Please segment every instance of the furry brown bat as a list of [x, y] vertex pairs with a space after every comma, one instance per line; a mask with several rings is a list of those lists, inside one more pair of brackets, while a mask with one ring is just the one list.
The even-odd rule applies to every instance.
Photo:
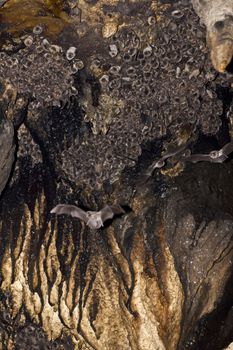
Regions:
[[103, 226], [104, 222], [109, 219], [111, 219], [116, 215], [125, 213], [124, 209], [119, 205], [106, 205], [104, 208], [97, 212], [95, 211], [88, 211], [86, 212], [80, 208], [74, 205], [60, 204], [59, 204], [51, 210], [50, 213], [53, 213], [59, 215], [63, 214], [67, 214], [80, 219], [86, 223], [91, 229], [98, 229]]
[[189, 161], [195, 163], [202, 161], [206, 161], [214, 163], [222, 163], [227, 159], [229, 154], [233, 152], [233, 141], [232, 141], [228, 143], [222, 148], [223, 149], [211, 151], [209, 154], [194, 154], [186, 157], [182, 157], [182, 160], [187, 161]]

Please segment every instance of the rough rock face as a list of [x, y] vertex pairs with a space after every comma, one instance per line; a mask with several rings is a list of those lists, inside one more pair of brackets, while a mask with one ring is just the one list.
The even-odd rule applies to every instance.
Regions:
[[[165, 1], [71, 1], [62, 8], [62, 2], [45, 1], [23, 2], [25, 12], [17, 20], [17, 27], [13, 25], [18, 2], [9, 0], [0, 12], [3, 45], [0, 49], [7, 61], [0, 61], [0, 67], [6, 76], [8, 89], [0, 92], [5, 98], [5, 112], [17, 131], [17, 159], [12, 176], [0, 204], [0, 349], [29, 349], [164, 350], [220, 350], [233, 341], [232, 311], [233, 211], [231, 203], [233, 195], [233, 170], [232, 159], [223, 164], [187, 164], [176, 156], [168, 158], [164, 167], [156, 170], [146, 182], [144, 176], [150, 164], [165, 152], [185, 144], [191, 153], [205, 153], [221, 147], [229, 141], [233, 123], [231, 76], [219, 75], [211, 66], [205, 42], [205, 30], [189, 3]], [[107, 223], [103, 229], [91, 231], [78, 220], [67, 216], [51, 217], [50, 210], [58, 203], [76, 204], [88, 210], [96, 210], [107, 204], [119, 203], [127, 213]], [[75, 58], [67, 60], [67, 49], [75, 47], [76, 57], [82, 60], [84, 66], [76, 72], [72, 70]], [[20, 85], [15, 76], [16, 68], [9, 69], [6, 63], [11, 59], [19, 57], [20, 77], [25, 84]], [[31, 54], [35, 55], [26, 72], [22, 69], [24, 60], [28, 63]], [[62, 96], [66, 95], [67, 104], [54, 93], [58, 85]], [[43, 35], [32, 33], [37, 24], [43, 28]], [[44, 38], [50, 43], [40, 53], [36, 53], [37, 45], [41, 51]], [[20, 32], [26, 17], [26, 33]], [[24, 44], [31, 35], [33, 40], [30, 46]], [[42, 95], [38, 91], [40, 84], [44, 84]], [[73, 86], [79, 94], [69, 94]], [[33, 77], [25, 87], [28, 75]], [[6, 36], [6, 27], [13, 36]], [[72, 79], [67, 86], [66, 80], [67, 76]], [[60, 9], [55, 11], [56, 2]]]
[[224, 72], [231, 61], [233, 56], [233, 43], [232, 45], [233, 37], [233, 4], [231, 0], [192, 0], [194, 8], [205, 24], [207, 28], [207, 41], [211, 50], [211, 57], [213, 65], [218, 72]]
[[[21, 177], [6, 194], [5, 201], [12, 206], [12, 211], [6, 215], [8, 208], [2, 206], [1, 263], [2, 292], [1, 303], [1, 337], [3, 344], [10, 344], [10, 338], [5, 333], [15, 335], [12, 339], [19, 349], [26, 349], [30, 338], [32, 349], [37, 349], [39, 345], [63, 348], [92, 349], [201, 349], [220, 349], [223, 344], [221, 325], [211, 332], [216, 325], [216, 313], [226, 319], [232, 300], [223, 299], [224, 293], [231, 284], [232, 256], [232, 237], [233, 213], [228, 204], [232, 194], [232, 165], [203, 165], [191, 166], [173, 183], [159, 174], [143, 191], [140, 187], [134, 195], [131, 186], [121, 183], [121, 189], [133, 211], [116, 220], [105, 229], [94, 232], [89, 231], [77, 221], [59, 217], [56, 221], [46, 216], [54, 186], [49, 169], [38, 165], [29, 171], [30, 165], [25, 159], [21, 167]], [[24, 308], [33, 325], [24, 321]], [[227, 337], [231, 334], [232, 325], [229, 314], [228, 329]], [[118, 190], [108, 200], [120, 196]], [[36, 324], [41, 324], [45, 332], [39, 331]], [[225, 183], [229, 185], [227, 194], [224, 189]], [[43, 185], [44, 172], [48, 173]], [[48, 340], [57, 340], [54, 344]]]
[[12, 124], [9, 120], [8, 121], [4, 115], [3, 111], [1, 109], [0, 124], [0, 195], [3, 190], [9, 178], [10, 173], [11, 171], [15, 156], [14, 130]]

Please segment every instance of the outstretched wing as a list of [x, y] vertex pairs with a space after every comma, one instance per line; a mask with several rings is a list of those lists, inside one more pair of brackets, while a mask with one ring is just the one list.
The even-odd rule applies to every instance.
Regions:
[[111, 219], [116, 215], [125, 213], [124, 209], [119, 205], [106, 205], [100, 212], [100, 214], [103, 224], [106, 220]]
[[211, 162], [216, 163], [222, 163], [228, 158], [227, 155], [223, 154], [218, 157], [211, 160]]
[[233, 141], [232, 141], [228, 143], [223, 147], [222, 147], [221, 151], [222, 151], [221, 153], [227, 156], [231, 153], [233, 152]]
[[174, 149], [169, 151], [162, 156], [161, 160], [165, 160], [169, 158], [179, 154], [183, 152], [188, 147], [190, 143], [190, 141], [185, 144], [183, 144], [174, 148]]
[[203, 161], [213, 162], [213, 159], [207, 154], [192, 154], [192, 155], [184, 157], [182, 157], [182, 160], [187, 161], [194, 163], [200, 162]]
[[216, 158], [212, 158], [210, 155], [206, 154], [194, 154], [187, 157], [182, 157], [182, 160], [187, 161], [194, 163], [205, 161], [213, 163], [223, 163], [227, 158], [227, 156], [223, 155], [220, 156]]
[[164, 160], [165, 160], [171, 157], [184, 153], [186, 150], [190, 145], [193, 141], [193, 139], [191, 138], [184, 144], [182, 144], [177, 146], [173, 145], [173, 149], [167, 151], [167, 153], [166, 153], [162, 156], [161, 161]]
[[73, 205], [61, 204], [59, 204], [51, 210], [50, 213], [53, 213], [58, 215], [65, 214], [70, 215], [73, 217], [79, 218], [80, 219], [87, 223], [88, 219], [86, 212], [78, 207]]

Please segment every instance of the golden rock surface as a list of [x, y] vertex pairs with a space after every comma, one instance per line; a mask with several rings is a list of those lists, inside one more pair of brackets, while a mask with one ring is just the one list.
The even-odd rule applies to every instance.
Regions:
[[[13, 318], [22, 313], [22, 307], [33, 322], [41, 325], [50, 340], [54, 340], [65, 334], [70, 335], [77, 349], [93, 348], [98, 349], [152, 349], [156, 346], [160, 349], [176, 349], [180, 331], [180, 322], [184, 298], [182, 287], [175, 267], [173, 258], [165, 240], [162, 227], [160, 237], [162, 269], [158, 272], [151, 253], [146, 247], [140, 230], [134, 234], [134, 243], [129, 257], [124, 256], [121, 244], [116, 240], [117, 234], [110, 226], [104, 234], [100, 232], [87, 232], [82, 229], [75, 232], [79, 238], [79, 245], [75, 246], [71, 233], [67, 227], [58, 250], [58, 222], [43, 222], [43, 213], [45, 209], [45, 197], [43, 192], [36, 201], [33, 214], [26, 205], [21, 210], [22, 217], [18, 237], [13, 249], [10, 240], [6, 246], [1, 265], [2, 282], [1, 286], [2, 292], [10, 292], [12, 296], [11, 317]], [[36, 256], [32, 257], [29, 251], [35, 243], [38, 247]], [[67, 274], [62, 273], [60, 261], [61, 257], [67, 269]], [[39, 238], [41, 228], [46, 225], [44, 237]], [[82, 263], [86, 264], [85, 280], [82, 275]], [[128, 224], [125, 220], [121, 234], [127, 229]], [[105, 244], [109, 245], [109, 250], [105, 249]], [[79, 346], [84, 340], [86, 345]], [[9, 229], [8, 234], [13, 237]]]
[[[33, 142], [37, 144], [41, 157], [32, 165], [26, 156], [19, 155], [15, 176], [4, 198], [0, 219], [0, 254], [1, 292], [4, 297], [0, 302], [0, 312], [5, 318], [1, 323], [7, 326], [0, 329], [0, 349], [14, 349], [19, 334], [30, 325], [43, 329], [47, 344], [62, 340], [77, 350], [175, 350], [189, 338], [201, 318], [212, 312], [223, 293], [232, 268], [232, 211], [226, 203], [232, 196], [232, 174], [225, 169], [184, 171], [183, 163], [179, 162], [172, 168], [160, 171], [164, 178], [154, 178], [152, 188], [136, 188], [131, 184], [127, 189], [119, 182], [111, 192], [89, 192], [89, 188], [80, 188], [80, 198], [90, 207], [97, 206], [96, 201], [125, 202], [132, 210], [100, 230], [91, 231], [81, 222], [70, 217], [52, 218], [49, 213], [54, 202], [60, 199], [59, 188], [67, 188], [67, 202], [77, 189], [67, 185], [62, 176], [56, 177], [52, 161], [54, 156], [47, 152], [47, 144], [41, 141], [48, 140], [43, 122], [44, 114], [29, 110], [25, 124], [18, 129], [18, 135], [29, 133]], [[129, 24], [127, 16], [118, 12], [112, 17], [102, 9], [106, 6], [117, 6], [121, 2], [117, 0], [108, 1], [100, 0], [93, 5], [83, 0], [77, 2], [82, 14], [70, 19], [65, 10], [61, 1], [23, 1], [9, 0], [0, 11], [1, 21], [14, 36], [39, 24], [44, 24], [47, 36], [61, 39], [60, 34], [75, 28], [75, 38], [79, 51], [87, 58], [101, 46], [98, 41], [93, 42], [92, 50], [85, 45], [89, 31], [97, 38], [107, 39]], [[115, 101], [107, 95], [101, 94], [98, 109], [106, 118], [100, 131], [93, 121], [92, 126], [96, 134], [100, 133], [107, 134], [109, 124], [123, 101]], [[150, 1], [150, 8], [153, 13], [152, 20], [163, 21], [163, 11], [169, 9], [169, 5], [162, 5], [157, 1]], [[8, 118], [14, 118], [15, 112], [26, 103], [15, 97], [8, 109]], [[94, 108], [90, 101], [91, 89], [86, 92], [87, 119], [94, 120]], [[191, 132], [188, 125], [179, 136], [177, 145], [185, 143], [190, 139]], [[213, 188], [219, 187], [224, 183], [229, 183], [229, 192], [215, 196]], [[147, 41], [155, 41], [155, 32], [147, 30]], [[97, 68], [91, 71], [97, 79], [103, 72]], [[215, 66], [223, 69], [223, 58]], [[218, 219], [221, 213], [225, 219]], [[143, 35], [140, 25], [138, 31]], [[157, 193], [153, 186], [159, 187]], [[49, 161], [49, 170], [45, 161]]]

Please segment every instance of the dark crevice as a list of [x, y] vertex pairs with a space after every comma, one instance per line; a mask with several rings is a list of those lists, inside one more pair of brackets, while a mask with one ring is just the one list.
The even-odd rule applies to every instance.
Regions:
[[233, 340], [233, 306], [232, 308], [233, 302], [232, 288], [233, 278], [233, 274], [229, 279], [226, 285], [222, 298], [217, 303], [214, 311], [208, 315], [203, 317], [198, 323], [193, 333], [192, 339], [189, 339], [183, 347], [182, 345], [182, 349], [193, 350], [221, 350], [228, 346]]
[[227, 72], [232, 74], [233, 72], [233, 59], [232, 59], [226, 68], [226, 70]]

